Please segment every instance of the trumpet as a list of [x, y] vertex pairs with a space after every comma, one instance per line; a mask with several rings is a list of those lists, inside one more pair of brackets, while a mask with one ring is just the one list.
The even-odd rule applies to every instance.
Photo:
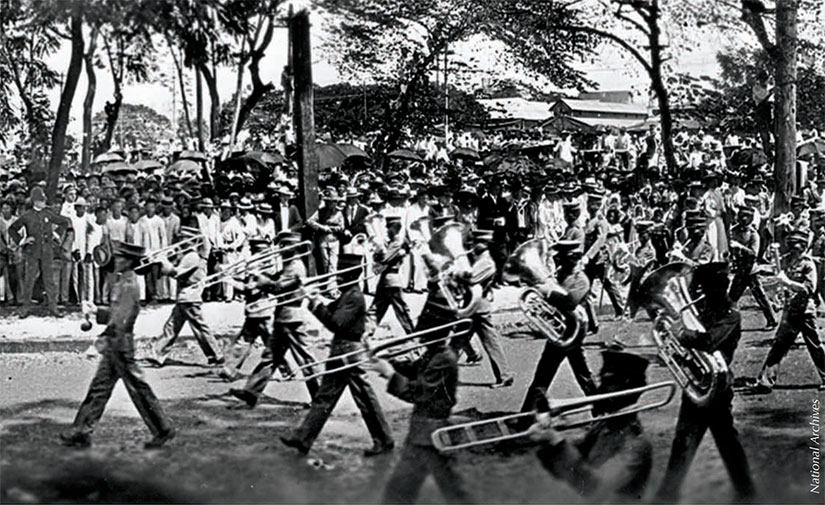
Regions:
[[[614, 392], [599, 394], [575, 399], [561, 400], [548, 400], [549, 409], [548, 413], [554, 420], [554, 428], [558, 430], [566, 430], [580, 427], [588, 424], [659, 408], [671, 402], [676, 392], [676, 384], [670, 380], [650, 385]], [[431, 435], [432, 444], [441, 452], [446, 452], [521, 438], [528, 434], [530, 425], [535, 421], [539, 412], [532, 411], [454, 425], [434, 430]], [[600, 404], [634, 396], [639, 397], [632, 405], [610, 412], [595, 408]], [[657, 400], [639, 404], [642, 395], [664, 391], [664, 396]], [[592, 415], [593, 411], [603, 412], [597, 415]]]
[[307, 257], [312, 252], [312, 243], [309, 241], [304, 241], [296, 244], [261, 252], [247, 259], [243, 259], [233, 263], [225, 267], [221, 270], [205, 277], [194, 287], [197, 289], [204, 289], [225, 282], [234, 277], [238, 277], [246, 273], [265, 273], [276, 269], [280, 267], [283, 254], [288, 251], [297, 251], [292, 259]]
[[161, 262], [162, 260], [174, 255], [183, 255], [192, 251], [196, 251], [203, 246], [205, 239], [202, 235], [196, 235], [161, 249], [148, 253], [143, 257], [135, 268], [136, 271], [140, 271], [149, 267], [154, 264]]
[[[464, 337], [472, 331], [472, 321], [468, 319], [462, 319], [447, 324], [416, 332], [378, 344], [371, 348], [368, 344], [364, 348], [336, 355], [321, 361], [304, 365], [293, 370], [287, 375], [276, 380], [283, 381], [306, 381], [315, 379], [321, 376], [339, 372], [361, 366], [366, 364], [374, 358], [389, 359], [400, 356], [436, 343], [449, 342], [450, 339]], [[404, 345], [429, 334], [437, 333], [446, 330], [451, 330], [447, 336], [428, 341]], [[303, 373], [323, 364], [328, 369], [298, 378], [298, 372]], [[341, 363], [336, 366], [331, 365]]]
[[[302, 286], [294, 290], [261, 299], [251, 303], [247, 307], [249, 311], [256, 312], [260, 312], [274, 309], [279, 305], [288, 305], [303, 300], [307, 295], [307, 290], [321, 284], [336, 276], [346, 273], [364, 269], [366, 265], [358, 265], [319, 275], [305, 278]], [[377, 276], [379, 274], [374, 273], [366, 276], [361, 276], [356, 279], [345, 282], [321, 290], [315, 291], [318, 295], [360, 283]]]

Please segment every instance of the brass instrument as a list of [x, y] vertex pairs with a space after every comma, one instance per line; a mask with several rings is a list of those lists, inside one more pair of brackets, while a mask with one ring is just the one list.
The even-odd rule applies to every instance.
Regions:
[[679, 340], [677, 332], [685, 329], [704, 334], [706, 330], [699, 319], [695, 305], [701, 298], [691, 300], [688, 288], [693, 269], [686, 264], [669, 264], [654, 271], [643, 280], [636, 294], [639, 298], [633, 306], [644, 306], [652, 313], [656, 313], [654, 322], [653, 339], [658, 349], [659, 356], [691, 401], [698, 406], [707, 405], [718, 391], [723, 390], [729, 379], [729, 371], [721, 351], [711, 353], [685, 347]]
[[[365, 348], [329, 357], [321, 361], [304, 365], [293, 370], [287, 375], [277, 380], [284, 381], [289, 381], [293, 380], [304, 381], [315, 379], [321, 376], [339, 372], [367, 364], [374, 358], [387, 359], [403, 355], [436, 343], [447, 342], [451, 339], [467, 336], [472, 330], [472, 321], [468, 319], [461, 319], [450, 323], [416, 332], [380, 343], [372, 347], [366, 344]], [[403, 345], [429, 334], [440, 332], [450, 328], [450, 333], [444, 337], [432, 340], [407, 345]], [[298, 378], [298, 373], [320, 366], [328, 366], [328, 369]], [[341, 363], [337, 366], [329, 366], [329, 364]]]
[[176, 255], [180, 256], [188, 253], [192, 251], [196, 251], [202, 247], [205, 242], [205, 237], [201, 235], [196, 235], [158, 250], [150, 252], [143, 256], [138, 264], [135, 268], [136, 271], [141, 271], [146, 269], [152, 265], [158, 263], [167, 258]]
[[573, 311], [565, 312], [550, 303], [542, 292], [534, 287], [547, 283], [552, 283], [554, 292], [564, 295], [564, 289], [552, 280], [552, 273], [544, 261], [547, 256], [547, 243], [542, 239], [533, 239], [524, 243], [513, 252], [504, 265], [504, 282], [528, 286], [522, 292], [519, 299], [519, 305], [531, 326], [543, 336], [553, 345], [561, 349], [566, 349], [576, 344], [581, 335], [579, 320]]
[[[303, 279], [303, 285], [297, 289], [257, 300], [251, 303], [247, 306], [247, 310], [254, 312], [268, 311], [274, 309], [279, 305], [284, 305], [294, 303], [303, 300], [307, 295], [307, 291], [326, 282], [330, 279], [345, 273], [364, 269], [365, 265], [362, 264]], [[363, 282], [379, 275], [374, 273], [366, 276], [361, 276], [356, 279], [320, 290], [317, 291], [316, 294], [326, 293]]]
[[[676, 385], [672, 380], [636, 388], [566, 400], [548, 400], [549, 411], [545, 413], [535, 411], [520, 413], [454, 425], [434, 430], [431, 435], [433, 445], [441, 452], [445, 452], [521, 438], [528, 434], [530, 425], [535, 421], [538, 415], [548, 415], [554, 418], [553, 427], [558, 430], [572, 429], [592, 423], [654, 409], [667, 405], [675, 397]], [[615, 401], [616, 399], [642, 395], [660, 391], [667, 392], [663, 398], [643, 404], [639, 404], [640, 398], [630, 406], [611, 412], [605, 412], [589, 417], [585, 415], [604, 410], [595, 408], [601, 403]]]
[[437, 275], [440, 290], [451, 310], [455, 311], [457, 318], [464, 318], [473, 314], [482, 299], [482, 291], [481, 286], [474, 284], [467, 288], [466, 281], [472, 273], [472, 268], [468, 258], [468, 253], [463, 244], [464, 225], [459, 223], [449, 223], [442, 226], [434, 232], [429, 242], [430, 251], [434, 254], [448, 259]]
[[296, 251], [291, 259], [298, 259], [308, 256], [312, 251], [312, 243], [308, 241], [303, 241], [298, 243], [261, 252], [246, 259], [242, 259], [224, 267], [218, 272], [205, 276], [193, 289], [204, 289], [227, 281], [232, 278], [241, 276], [248, 273], [257, 274], [265, 273], [281, 268], [283, 254], [288, 251]]

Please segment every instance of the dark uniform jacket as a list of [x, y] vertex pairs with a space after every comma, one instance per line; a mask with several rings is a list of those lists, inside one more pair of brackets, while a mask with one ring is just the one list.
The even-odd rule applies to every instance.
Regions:
[[21, 240], [20, 229], [25, 228], [27, 237], [34, 237], [34, 242], [23, 247], [22, 250], [24, 258], [35, 259], [51, 258], [55, 255], [54, 246], [55, 232], [62, 241], [67, 230], [71, 229], [71, 222], [67, 217], [59, 215], [48, 207], [40, 211], [29, 210], [20, 216], [16, 221], [12, 223], [8, 230], [10, 242], [15, 245], [19, 244]]
[[631, 415], [595, 423], [582, 440], [577, 443], [564, 442], [552, 446], [548, 445], [540, 449], [537, 454], [544, 467], [555, 476], [566, 481], [580, 494], [588, 497], [588, 501], [599, 502], [620, 502], [637, 501], [641, 499], [652, 467], [652, 444], [643, 436], [642, 428], [635, 415]]
[[402, 288], [406, 285], [402, 280], [400, 274], [400, 268], [404, 257], [407, 253], [407, 247], [400, 236], [396, 236], [384, 251], [379, 250], [375, 256], [376, 262], [380, 264], [382, 269], [381, 279], [380, 283], [386, 287]]
[[365, 330], [366, 306], [365, 299], [360, 287], [357, 283], [345, 288], [339, 298], [327, 305], [319, 304], [312, 311], [319, 321], [329, 330], [333, 332], [333, 344], [338, 341], [360, 342]]
[[280, 213], [280, 207], [276, 207], [275, 210], [274, 220], [276, 233], [279, 233], [283, 231], [290, 231], [297, 232], [303, 227], [304, 223], [299, 210], [296, 205], [289, 205], [287, 222], [288, 230], [282, 229], [282, 225], [279, 213]]
[[396, 372], [389, 381], [387, 391], [391, 394], [414, 405], [410, 421], [410, 427], [407, 439], [407, 444], [423, 446], [432, 446], [431, 433], [435, 430], [448, 425], [448, 420], [451, 410], [456, 403], [456, 395], [458, 380], [457, 355], [450, 346], [441, 343], [430, 346], [421, 358], [412, 362], [393, 362]]
[[817, 271], [816, 266], [812, 258], [808, 254], [804, 254], [796, 261], [791, 263], [789, 259], [784, 259], [782, 267], [789, 279], [801, 283], [806, 287], [805, 291], [798, 291], [786, 290], [785, 305], [786, 312], [790, 315], [815, 314], [815, 299], [814, 295], [817, 289]]
[[[282, 270], [273, 276], [270, 276], [260, 287], [263, 291], [273, 294], [281, 294], [294, 291], [300, 288], [306, 276], [306, 267], [300, 259], [294, 258], [287, 261]], [[276, 306], [274, 321], [279, 323], [294, 322], [301, 320], [298, 313], [302, 302], [301, 297], [295, 295], [295, 300], [290, 301], [285, 298], [283, 299], [289, 303], [280, 303]]]
[[140, 291], [137, 276], [133, 270], [118, 273], [111, 296], [111, 305], [108, 311], [99, 308], [98, 321], [107, 325], [101, 336], [106, 336], [106, 349], [122, 352], [134, 352], [134, 326], [140, 310]]

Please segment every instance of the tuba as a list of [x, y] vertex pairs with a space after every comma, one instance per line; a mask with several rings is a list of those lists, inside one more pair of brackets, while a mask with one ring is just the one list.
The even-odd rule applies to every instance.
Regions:
[[[532, 239], [519, 246], [508, 259], [504, 267], [503, 278], [508, 284], [526, 285], [519, 298], [519, 306], [532, 327], [548, 340], [551, 344], [561, 349], [566, 349], [574, 345], [581, 335], [580, 329], [581, 323], [573, 311], [564, 311], [549, 302], [544, 294], [534, 287], [552, 280], [552, 274], [545, 261], [548, 252], [547, 242], [541, 239]], [[554, 288], [561, 291], [561, 287], [556, 285]]]
[[[680, 263], [671, 263], [654, 271], [643, 279], [633, 302], [634, 307], [644, 306], [654, 317], [653, 339], [658, 349], [659, 356], [681, 387], [692, 403], [700, 407], [708, 404], [719, 390], [724, 389], [729, 378], [728, 367], [721, 352], [717, 351], [711, 353], [685, 347], [679, 340], [678, 333], [686, 329], [702, 333], [706, 331], [699, 317], [696, 304], [702, 297], [692, 300], [688, 291], [688, 286], [692, 276], [693, 269], [688, 265]], [[631, 311], [631, 318], [636, 312]]]
[[446, 258], [447, 262], [442, 267], [438, 274], [438, 281], [440, 290], [451, 310], [455, 311], [459, 319], [468, 317], [474, 313], [483, 296], [481, 286], [474, 284], [468, 286], [468, 282], [472, 273], [472, 269], [468, 256], [468, 252], [465, 248], [463, 239], [465, 227], [459, 223], [449, 223], [442, 226], [433, 233], [429, 243], [430, 251], [434, 254]]

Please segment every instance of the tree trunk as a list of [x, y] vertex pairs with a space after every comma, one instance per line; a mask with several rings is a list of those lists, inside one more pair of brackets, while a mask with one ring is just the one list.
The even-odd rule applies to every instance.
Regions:
[[676, 174], [679, 169], [673, 144], [673, 123], [668, 94], [661, 72], [662, 66], [662, 47], [660, 43], [659, 11], [658, 2], [653, 2], [651, 9], [651, 16], [648, 22], [651, 63], [649, 72], [652, 86], [656, 95], [660, 114], [662, 144], [668, 173]]
[[230, 131], [229, 152], [225, 153], [225, 157], [229, 157], [234, 149], [240, 110], [243, 81], [243, 77], [246, 60], [243, 54], [245, 46], [245, 38], [242, 44], [237, 73], [236, 92], [234, 97], [232, 121]]
[[91, 33], [88, 48], [84, 57], [84, 62], [87, 79], [87, 88], [83, 106], [83, 135], [81, 161], [81, 169], [83, 173], [89, 173], [91, 162], [91, 146], [93, 138], [92, 116], [94, 101], [96, 90], [96, 75], [94, 67], [94, 58], [98, 33], [98, 29], [96, 26]]
[[210, 141], [214, 141], [220, 136], [220, 98], [215, 74], [213, 74], [206, 64], [200, 65], [203, 78], [206, 82], [207, 87], [210, 97]]
[[196, 77], [196, 115], [198, 139], [198, 147], [199, 151], [204, 152], [205, 150], [205, 141], [203, 127], [203, 98], [202, 81], [200, 69], [196, 65], [195, 69]]
[[777, 45], [775, 103], [776, 145], [776, 154], [774, 175], [775, 183], [774, 207], [777, 213], [788, 212], [790, 198], [795, 189], [794, 177], [796, 170], [796, 101], [797, 55], [798, 42], [797, 37], [797, 18], [798, 0], [776, 0], [776, 40]]
[[76, 6], [70, 21], [71, 45], [71, 52], [69, 65], [64, 86], [61, 94], [52, 135], [51, 150], [51, 155], [48, 168], [46, 194], [49, 202], [54, 203], [65, 150], [66, 132], [70, 117], [71, 107], [76, 90], [78, 81], [82, 68], [84, 52], [83, 25], [83, 16], [81, 7]]
[[244, 101], [239, 113], [236, 129], [236, 133], [239, 133], [255, 107], [267, 94], [275, 89], [275, 87], [272, 82], [264, 84], [260, 77], [259, 63], [261, 58], [253, 58], [250, 64], [250, 72], [253, 86], [250, 95]]
[[[181, 62], [176, 53], [170, 37], [165, 33], [166, 40], [169, 47], [176, 70], [179, 84], [183, 109], [184, 113], [184, 117], [189, 137], [193, 137], [193, 132], [191, 122], [188, 102], [186, 94], [184, 75], [183, 69]], [[173, 133], [177, 136], [177, 131]]]

